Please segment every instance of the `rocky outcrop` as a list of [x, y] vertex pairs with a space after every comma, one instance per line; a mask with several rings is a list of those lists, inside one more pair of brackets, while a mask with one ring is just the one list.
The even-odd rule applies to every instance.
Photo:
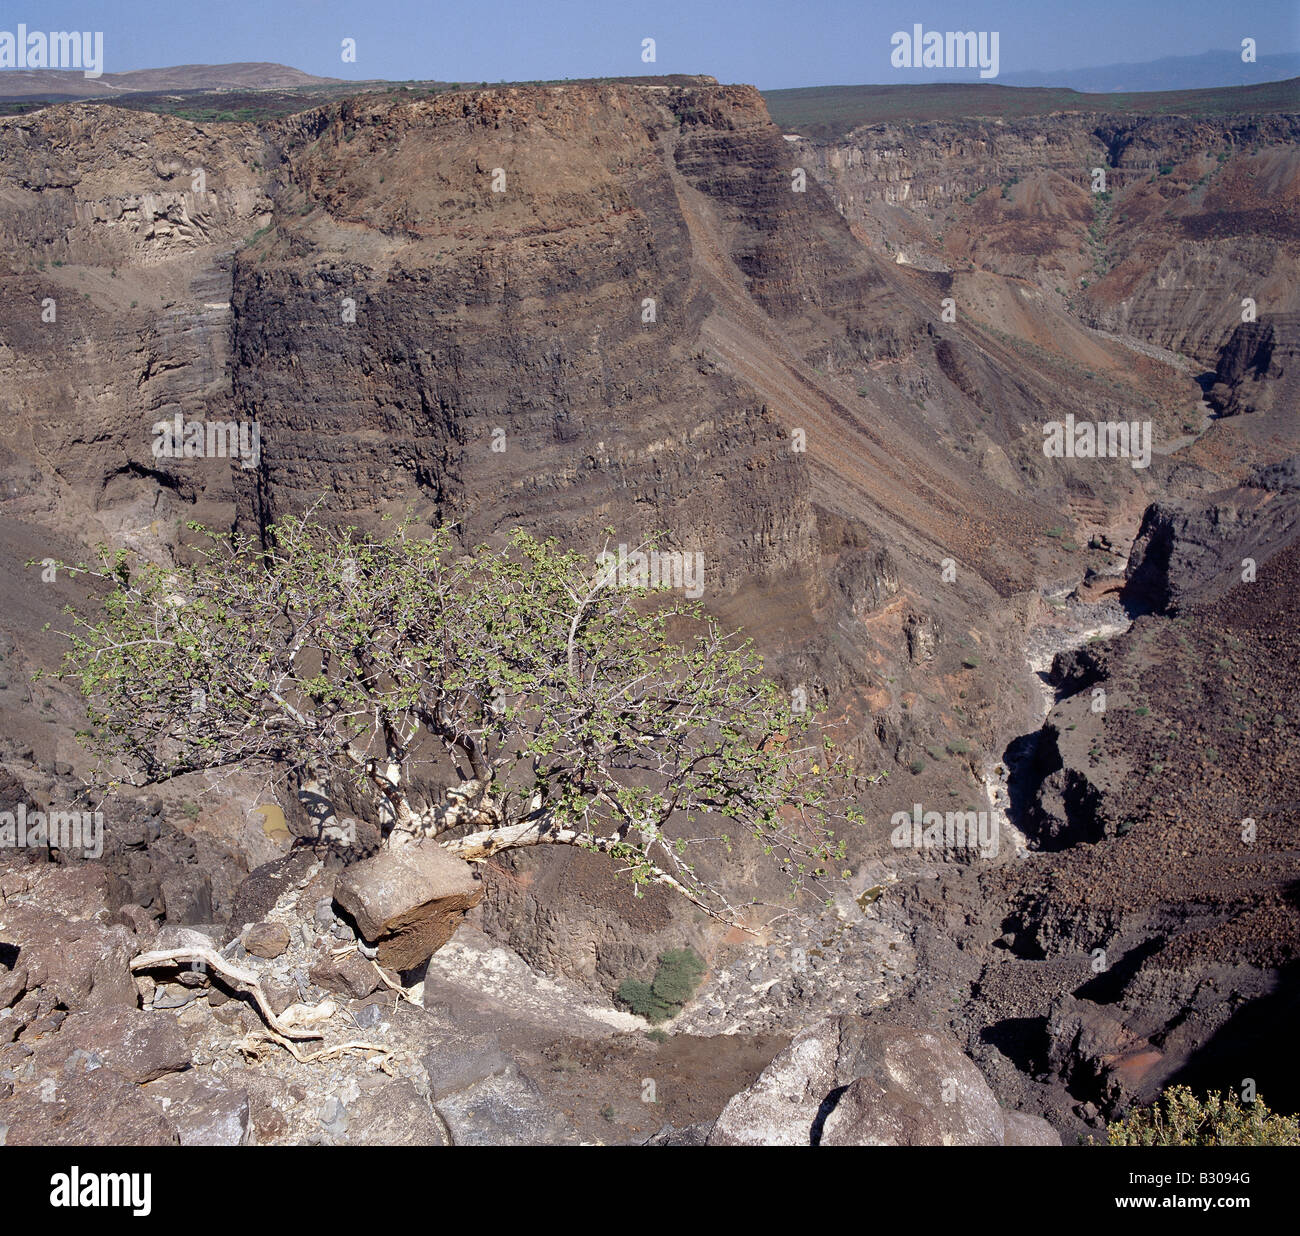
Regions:
[[[1053, 858], [1016, 890], [990, 876], [982, 895], [1006, 898], [1002, 937], [989, 939], [977, 985], [988, 1036], [1009, 1057], [1068, 1088], [1057, 1102], [1093, 1125], [1177, 1080], [1204, 1090], [1230, 1087], [1237, 1076], [1252, 1077], [1269, 1102], [1289, 1111], [1297, 1102], [1277, 1026], [1295, 1007], [1296, 920], [1290, 898], [1297, 872], [1288, 825], [1300, 783], [1294, 744], [1286, 737], [1300, 657], [1290, 612], [1300, 537], [1288, 492], [1238, 494], [1255, 514], [1250, 520], [1224, 518], [1222, 494], [1199, 508], [1189, 504], [1167, 523], [1149, 517], [1137, 559], [1149, 563], [1160, 527], [1172, 534], [1172, 551], [1162, 571], [1177, 617], [1146, 615], [1080, 669], [1088, 686], [1056, 704], [1039, 738], [1039, 765], [1026, 813]], [[1258, 573], [1222, 581], [1214, 564], [1257, 553]], [[1290, 469], [1279, 465], [1265, 478], [1284, 492]], [[1062, 673], [1063, 685], [1077, 685], [1077, 676]]]
[[40, 427], [51, 468], [31, 477], [16, 459], [0, 458], [8, 481], [9, 510], [74, 535], [107, 536], [132, 548], [155, 552], [173, 539], [181, 513], [211, 520], [228, 511], [234, 496], [230, 460], [156, 460], [151, 425], [178, 412], [186, 418], [218, 417], [227, 408], [232, 320], [229, 290], [231, 254], [271, 216], [266, 169], [273, 159], [263, 138], [252, 125], [197, 126], [175, 117], [72, 104], [0, 120], [0, 180], [7, 186], [0, 210], [0, 241], [5, 299], [24, 310], [4, 315], [0, 357], [7, 372], [3, 411], [8, 424], [29, 418]]
[[139, 947], [135, 933], [123, 925], [110, 925], [102, 872], [84, 872], [102, 878], [76, 879], [80, 872], [48, 865], [21, 871], [21, 882], [3, 870], [4, 895], [0, 902], [0, 1145], [131, 1145], [176, 1143], [179, 1135], [160, 1109], [145, 1094], [141, 1084], [187, 1068], [191, 1050], [172, 1026], [157, 1022], [139, 1010], [137, 988], [128, 965]]
[[933, 618], [928, 614], [914, 614], [909, 614], [904, 624], [904, 630], [909, 658], [913, 664], [923, 664], [933, 660], [936, 652], [938, 635]]
[[1300, 390], [1300, 313], [1270, 315], [1238, 325], [1220, 353], [1207, 393], [1207, 399], [1220, 415], [1230, 416], [1295, 408], [1295, 393]]
[[[451, 524], [470, 543], [522, 526], [595, 551], [607, 526], [630, 545], [650, 534], [704, 558], [704, 602], [725, 625], [753, 637], [774, 676], [851, 720], [843, 743], [872, 768], [913, 760], [916, 743], [956, 725], [973, 748], [1008, 694], [996, 668], [1015, 657], [1008, 598], [1033, 580], [1031, 542], [1058, 514], [1022, 477], [1043, 465], [1033, 419], [1064, 399], [1059, 381], [958, 322], [935, 321], [949, 283], [898, 267], [862, 246], [815, 176], [800, 184], [786, 144], [753, 88], [670, 80], [358, 96], [255, 126], [200, 126], [114, 107], [74, 105], [4, 122], [14, 141], [0, 172], [32, 211], [0, 219], [12, 304], [88, 280], [74, 319], [87, 356], [69, 364], [64, 304], [50, 331], [18, 314], [2, 323], [18, 376], [13, 424], [40, 426], [69, 492], [51, 486], [21, 432], [13, 438], [8, 512], [25, 521], [22, 557], [44, 558], [50, 522], [78, 533], [97, 522], [114, 540], [155, 556], [184, 553], [181, 517], [258, 532], [280, 515], [318, 503], [323, 517], [371, 527], [390, 512]], [[539, 853], [488, 891], [487, 922], [535, 962], [612, 987], [690, 933], [677, 921], [643, 937], [607, 908], [616, 890], [581, 875], [584, 909], [555, 893], [579, 860]], [[123, 900], [192, 926], [227, 919], [238, 878], [276, 854], [241, 844], [219, 857], [213, 831], [157, 816], [122, 845]], [[154, 459], [147, 427], [170, 411], [259, 426], [258, 460]], [[983, 677], [958, 713], [929, 689], [963, 654], [897, 621], [923, 598], [935, 630], [999, 629]], [[961, 562], [960, 580], [935, 592], [935, 563]], [[43, 245], [65, 265], [32, 271], [25, 255]], [[934, 768], [944, 794], [969, 779], [960, 767]], [[879, 839], [855, 832], [853, 858], [874, 859]], [[287, 833], [319, 841], [288, 805]], [[752, 896], [755, 869], [737, 862], [736, 884]], [[185, 163], [206, 173], [203, 192], [185, 187]], [[364, 820], [353, 859], [379, 839]], [[48, 424], [69, 397], [81, 411]], [[234, 929], [263, 915], [241, 906]], [[152, 324], [142, 337], [129, 298]]]
[[836, 578], [838, 586], [855, 615], [861, 618], [877, 609], [899, 591], [899, 583], [896, 565], [887, 550], [879, 550], [874, 553], [860, 551], [848, 556], [841, 562]]
[[355, 922], [363, 938], [377, 950], [380, 963], [401, 972], [423, 965], [454, 933], [467, 912], [481, 901], [483, 890], [471, 867], [434, 842], [417, 840], [395, 849], [387, 847], [376, 856], [351, 865], [340, 876], [334, 890], [335, 900]]
[[161, 1109], [176, 1130], [179, 1143], [185, 1146], [238, 1146], [247, 1144], [252, 1126], [250, 1098], [247, 1089], [190, 1072], [168, 1074], [147, 1086], [145, 1092]]
[[165, 1019], [155, 1018], [134, 1007], [114, 1010], [74, 1013], [60, 1026], [60, 1043], [98, 1059], [128, 1081], [143, 1084], [189, 1068], [192, 1053], [174, 1024]]
[[[939, 1035], [856, 1017], [840, 1017], [821, 1022], [798, 1035], [749, 1089], [731, 1099], [708, 1135], [709, 1145], [1002, 1145], [1008, 1136], [1005, 1114], [978, 1069], [950, 1041]], [[1044, 1122], [1024, 1115], [1012, 1128], [1016, 1145], [1034, 1136], [1050, 1144], [1053, 1135]]]
[[1220, 493], [1210, 502], [1165, 500], [1150, 507], [1144, 515], [1127, 567], [1124, 595], [1129, 603], [1162, 613], [1178, 613], [1192, 602], [1214, 600], [1234, 585], [1253, 580], [1260, 567], [1300, 532], [1300, 500], [1292, 493], [1276, 495], [1263, 486]]

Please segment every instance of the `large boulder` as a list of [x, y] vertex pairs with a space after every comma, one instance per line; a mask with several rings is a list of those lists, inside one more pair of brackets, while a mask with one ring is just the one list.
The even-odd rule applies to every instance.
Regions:
[[48, 1087], [30, 1086], [17, 1089], [0, 1111], [0, 1146], [34, 1145], [75, 1147], [102, 1146], [175, 1145], [179, 1140], [176, 1128], [142, 1089], [108, 1068], [96, 1068], [82, 1073], [51, 1091]]
[[470, 1086], [445, 1095], [435, 1105], [457, 1146], [529, 1146], [577, 1144], [581, 1139], [569, 1120], [548, 1102], [534, 1081], [511, 1062], [505, 1069], [491, 1072]]
[[[798, 1035], [750, 1088], [729, 1100], [709, 1136], [710, 1145], [1002, 1145], [1007, 1137], [1005, 1114], [981, 1073], [952, 1041], [933, 1032], [872, 1022], [855, 1016], [839, 1016], [821, 1022]], [[1036, 1136], [1048, 1143], [1054, 1135], [1044, 1122], [1020, 1116], [1015, 1126], [1016, 1145]]]
[[42, 1007], [74, 1010], [137, 1006], [136, 984], [129, 968], [139, 944], [134, 934], [122, 925], [105, 926], [93, 920], [70, 921], [34, 905], [10, 904], [0, 910], [0, 945], [13, 945], [16, 952], [15, 972], [20, 966], [26, 973], [24, 984], [28, 991], [42, 989]]
[[146, 1087], [146, 1093], [160, 1108], [176, 1129], [182, 1146], [238, 1146], [248, 1144], [250, 1128], [250, 1100], [246, 1090], [226, 1085], [217, 1080], [199, 1077], [192, 1071], [164, 1076]]
[[908, 1146], [945, 1144], [940, 1122], [931, 1108], [899, 1087], [883, 1086], [872, 1078], [859, 1078], [849, 1084], [823, 1123], [819, 1145], [869, 1145]]
[[893, 1026], [869, 1028], [862, 1044], [869, 1054], [868, 1071], [853, 1082], [826, 1117], [821, 1144], [834, 1145], [998, 1145], [1004, 1141], [1003, 1113], [993, 1092], [978, 1069], [951, 1040], [934, 1033]]
[[395, 1080], [387, 1083], [374, 1092], [361, 1095], [347, 1105], [347, 1131], [341, 1140], [350, 1145], [385, 1146], [433, 1146], [446, 1144], [448, 1139], [428, 1100], [408, 1080]]
[[513, 1062], [500, 1048], [496, 1036], [484, 1034], [443, 1041], [423, 1058], [423, 1064], [428, 1076], [430, 1097], [436, 1102], [450, 1095], [475, 1085], [486, 1078], [505, 1073], [511, 1068]]
[[229, 916], [229, 927], [226, 936], [227, 941], [241, 935], [245, 927], [265, 920], [283, 895], [309, 878], [318, 861], [311, 849], [300, 849], [261, 865], [248, 874], [235, 891]]
[[1003, 1112], [1005, 1128], [1003, 1144], [1007, 1146], [1061, 1146], [1061, 1137], [1045, 1119], [1021, 1112], [1008, 1110]]
[[820, 1138], [821, 1124], [834, 1101], [827, 1099], [867, 1071], [871, 1062], [863, 1049], [866, 1022], [854, 1017], [830, 1018], [799, 1034], [784, 1052], [780, 1053], [748, 1089], [733, 1097], [720, 1115], [709, 1138], [710, 1145], [814, 1145]]
[[423, 964], [451, 938], [467, 911], [480, 901], [484, 889], [469, 864], [452, 855], [434, 841], [415, 841], [399, 848], [386, 848], [376, 855], [343, 870], [335, 887], [335, 901], [353, 918], [365, 942], [378, 949], [380, 963], [401, 972]]
[[142, 1084], [189, 1068], [192, 1060], [190, 1050], [174, 1019], [170, 1016], [134, 1009], [112, 1008], [71, 1014], [64, 1022], [58, 1037], [60, 1048], [78, 1050], [99, 1058], [109, 1068], [129, 1081]]

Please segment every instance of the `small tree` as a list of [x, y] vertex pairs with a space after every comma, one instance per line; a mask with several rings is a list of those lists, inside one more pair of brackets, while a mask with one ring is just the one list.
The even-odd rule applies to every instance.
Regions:
[[752, 646], [727, 635], [693, 603], [614, 585], [610, 572], [552, 542], [515, 531], [505, 548], [458, 554], [446, 529], [417, 537], [406, 524], [376, 539], [290, 517], [269, 530], [265, 543], [207, 532], [191, 565], [165, 567], [103, 552], [96, 574], [110, 584], [101, 615], [75, 615], [62, 676], [74, 678], [89, 701], [90, 739], [109, 775], [135, 785], [202, 770], [256, 768], [278, 781], [315, 782], [330, 802], [346, 787], [369, 808], [389, 847], [428, 837], [472, 863], [520, 846], [572, 845], [609, 855], [630, 878], [637, 896], [646, 883], [669, 886], [718, 918], [739, 918], [716, 878], [698, 872], [700, 846], [730, 851], [733, 829], [749, 833], [789, 876], [792, 896], [832, 875], [845, 850], [838, 828], [856, 816], [850, 772], [806, 712], [794, 712], [785, 693], [765, 677]]

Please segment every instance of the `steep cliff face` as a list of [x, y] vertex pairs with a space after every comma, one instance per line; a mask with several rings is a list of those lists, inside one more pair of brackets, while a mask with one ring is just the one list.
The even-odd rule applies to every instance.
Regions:
[[1300, 501], [1294, 493], [1276, 494], [1254, 487], [1216, 495], [1213, 503], [1191, 500], [1157, 503], [1147, 510], [1131, 553], [1125, 594], [1135, 603], [1162, 613], [1180, 612], [1191, 602], [1213, 599], [1251, 573], [1251, 564], [1259, 565], [1300, 534]]
[[[628, 546], [661, 529], [668, 548], [701, 555], [705, 604], [756, 639], [780, 679], [834, 705], [865, 765], [910, 758], [933, 730], [947, 736], [954, 719], [912, 670], [902, 621], [919, 610], [954, 634], [981, 629], [991, 677], [967, 685], [969, 726], [986, 726], [1003, 690], [991, 675], [1009, 648], [1010, 619], [985, 616], [1034, 569], [1017, 536], [990, 531], [1007, 519], [1043, 525], [1051, 515], [1005, 493], [917, 416], [882, 363], [927, 384], [943, 381], [927, 323], [934, 288], [901, 282], [860, 246], [814, 179], [796, 190], [788, 150], [752, 88], [616, 86], [502, 89], [423, 100], [361, 99], [294, 118], [273, 139], [283, 159], [272, 227], [237, 256], [232, 275], [235, 412], [262, 427], [261, 466], [235, 476], [238, 518], [253, 528], [322, 500], [328, 517], [363, 523], [412, 508], [421, 521], [454, 521], [468, 543], [523, 525], [598, 550], [608, 526]], [[646, 924], [572, 855], [521, 859], [491, 890], [484, 921], [540, 964], [610, 986], [684, 936], [679, 914]], [[934, 389], [936, 421], [968, 419], [971, 396]], [[1020, 428], [1005, 413], [988, 426], [1010, 450]], [[956, 554], [961, 578], [936, 594], [940, 562]], [[850, 842], [857, 857], [879, 852], [876, 829]], [[755, 892], [760, 869], [740, 859], [734, 877]], [[970, 358], [994, 383], [1008, 382], [997, 364]], [[930, 776], [971, 780], [957, 763]]]
[[6, 301], [0, 355], [6, 374], [1, 441], [12, 512], [66, 532], [85, 534], [89, 520], [116, 539], [154, 550], [173, 536], [180, 511], [229, 512], [233, 494], [229, 461], [188, 460], [182, 468], [160, 467], [152, 452], [152, 424], [165, 417], [210, 415], [228, 406], [230, 387], [230, 270], [233, 253], [271, 213], [263, 164], [269, 157], [265, 141], [251, 126], [200, 127], [170, 117], [70, 105], [0, 122], [0, 272]]
[[709, 590], [734, 591], [744, 578], [800, 569], [813, 549], [812, 513], [781, 425], [762, 403], [699, 354], [697, 335], [710, 306], [692, 276], [690, 243], [662, 148], [673, 122], [671, 92], [611, 87], [585, 90], [520, 90], [410, 104], [366, 101], [297, 119], [283, 141], [290, 174], [272, 232], [239, 257], [233, 277], [237, 326], [236, 391], [241, 413], [263, 425], [265, 466], [241, 485], [241, 514], [264, 522], [330, 492], [333, 511], [376, 513], [414, 505], [419, 518], [459, 521], [467, 541], [522, 523], [574, 540], [611, 525], [628, 545], [665, 530], [673, 548], [703, 554]]
[[1015, 866], [946, 871], [903, 888], [886, 908], [886, 918], [909, 930], [918, 955], [914, 982], [891, 1002], [891, 1013], [949, 1024], [1007, 1101], [1042, 1110], [1070, 1141], [1175, 1081], [1217, 1091], [1250, 1077], [1286, 1111], [1300, 1103], [1289, 1059], [1288, 1033], [1297, 1009], [1294, 828], [1300, 772], [1293, 740], [1297, 662], [1294, 585], [1298, 554], [1295, 461], [1262, 469], [1252, 485], [1149, 513], [1131, 559], [1133, 581], [1149, 584], [1144, 600], [1172, 609], [1140, 616], [1124, 633], [1057, 657], [1050, 676], [1058, 692], [1042, 730], [1011, 743], [1005, 755], [1022, 770], [1012, 784], [1012, 807], [1034, 850]]
[[1300, 387], [1300, 314], [1272, 314], [1254, 321], [1239, 324], [1221, 351], [1208, 392], [1208, 399], [1221, 414], [1229, 416], [1274, 411], [1284, 414], [1286, 409], [1295, 407]]
[[[1006, 689], [995, 681], [1017, 620], [1003, 601], [1072, 566], [1066, 533], [1131, 535], [1153, 478], [1117, 461], [1046, 460], [1042, 427], [1067, 414], [1154, 419], [1159, 432], [1176, 432], [1196, 388], [1176, 366], [1091, 333], [1045, 288], [990, 272], [921, 270], [863, 243], [819, 152], [781, 138], [756, 91], [704, 81], [466, 90], [415, 101], [375, 94], [321, 107], [263, 127], [198, 124], [110, 107], [64, 106], [5, 122], [1, 213], [12, 305], [2, 336], [14, 374], [8, 435], [12, 511], [74, 531], [94, 520], [115, 539], [161, 553], [184, 515], [254, 528], [323, 500], [328, 516], [366, 525], [393, 511], [455, 522], [468, 543], [521, 524], [597, 549], [607, 526], [628, 546], [661, 531], [667, 548], [700, 555], [706, 600], [722, 617], [754, 634], [781, 675], [844, 703], [866, 756], [915, 762], [918, 745], [957, 728], [988, 741]], [[906, 125], [841, 162], [918, 225], [967, 183], [1046, 161], [1061, 178], [1102, 139], [1085, 126], [1044, 121], [964, 131], [926, 125], [920, 154]], [[175, 414], [258, 426], [257, 460], [153, 458], [151, 425]], [[928, 682], [956, 670], [976, 645], [991, 667], [956, 718]], [[917, 629], [946, 632], [934, 663], [909, 655]], [[39, 322], [40, 301], [54, 292], [58, 321]], [[1088, 197], [1071, 183], [1079, 224]]]
[[[1011, 411], [987, 412], [944, 378], [933, 349], [944, 337], [1028, 414], [1033, 401], [997, 362], [978, 359], [958, 331], [930, 327], [937, 286], [908, 282], [862, 249], [814, 179], [796, 188], [788, 150], [754, 90], [702, 84], [485, 89], [414, 102], [364, 96], [265, 127], [205, 126], [107, 107], [69, 105], [8, 122], [1, 209], [11, 290], [2, 335], [14, 381], [6, 441], [6, 557], [78, 557], [81, 536], [164, 556], [177, 546], [184, 518], [253, 529], [319, 503], [324, 517], [369, 526], [389, 512], [456, 524], [467, 544], [521, 525], [597, 551], [610, 527], [615, 546], [661, 532], [663, 548], [698, 556], [704, 601], [725, 622], [755, 637], [781, 681], [835, 707], [841, 733], [868, 766], [911, 760], [922, 744], [991, 730], [1007, 688], [996, 671], [1011, 651], [1015, 620], [1001, 601], [1035, 573], [1020, 530], [1046, 526], [1052, 512], [1006, 492], [954, 445], [957, 427], [976, 424], [1005, 459], [1024, 432]], [[539, 961], [611, 984], [661, 943], [654, 929], [610, 913], [611, 890], [574, 878], [586, 908], [555, 901], [568, 858], [529, 860], [484, 913]], [[174, 417], [257, 426], [257, 459], [154, 457], [152, 425]], [[956, 681], [929, 690], [930, 671], [952, 667], [979, 640], [988, 668], [963, 682], [964, 712], [949, 712]], [[904, 619], [954, 634], [922, 671], [910, 661]], [[22, 628], [27, 605], [9, 611], [24, 657], [49, 660]], [[926, 781], [974, 783], [957, 761], [928, 769]], [[851, 840], [859, 859], [880, 849], [875, 828]], [[562, 911], [567, 930], [554, 950], [545, 929]], [[40, 323], [41, 299], [54, 291], [56, 321]], [[951, 557], [962, 569], [938, 589], [940, 563]], [[668, 915], [663, 940], [680, 943], [683, 924]], [[748, 859], [735, 868], [740, 884], [757, 878]]]
[[[1120, 1104], [1177, 1078], [1201, 1087], [1244, 1068], [1293, 1107], [1297, 1096], [1278, 1028], [1294, 1015], [1296, 935], [1293, 834], [1300, 771], [1288, 732], [1296, 717], [1293, 699], [1297, 667], [1295, 625], [1288, 615], [1297, 556], [1295, 494], [1276, 495], [1252, 521], [1226, 510], [1223, 498], [1176, 525], [1171, 551], [1175, 570], [1188, 563], [1176, 620], [1144, 618], [1109, 648], [1096, 680], [1106, 695], [1104, 712], [1091, 707], [1092, 689], [1062, 700], [1046, 726], [1043, 758], [1062, 767], [1040, 787], [1036, 814], [1047, 828], [1095, 843], [1070, 847], [1019, 895], [1021, 927], [1049, 959], [1082, 949], [1103, 948], [1107, 968], [1056, 1006], [1047, 1026], [1057, 1065], [1074, 1084]], [[1212, 577], [1198, 542], [1210, 526], [1221, 556], [1256, 561], [1250, 576]], [[1055, 791], [1054, 779], [1076, 787], [1072, 797]]]
[[[1050, 528], [1055, 512], [1029, 495], [1034, 480], [1046, 475], [1036, 417], [1114, 397], [1100, 388], [1067, 399], [1051, 373], [1028, 371], [997, 340], [936, 321], [943, 283], [881, 262], [857, 241], [814, 178], [801, 183], [789, 151], [751, 88], [616, 85], [467, 92], [414, 103], [368, 98], [299, 116], [277, 131], [284, 162], [273, 227], [240, 254], [233, 273], [238, 414], [263, 426], [263, 464], [237, 480], [240, 518], [259, 524], [330, 494], [328, 509], [358, 522], [412, 505], [421, 519], [453, 519], [471, 540], [523, 523], [593, 547], [603, 526], [628, 545], [661, 528], [674, 548], [703, 555], [707, 604], [757, 637], [780, 670], [831, 695], [871, 692], [870, 707], [901, 721], [911, 671], [896, 692], [862, 665], [909, 665], [901, 622], [913, 610], [933, 611], [953, 633], [981, 626], [987, 610], [1035, 576], [1034, 531]], [[892, 547], [890, 593], [841, 570], [841, 559]], [[1125, 494], [1139, 483], [1131, 468], [1091, 480]], [[963, 564], [951, 587], [934, 590], [941, 562]]]

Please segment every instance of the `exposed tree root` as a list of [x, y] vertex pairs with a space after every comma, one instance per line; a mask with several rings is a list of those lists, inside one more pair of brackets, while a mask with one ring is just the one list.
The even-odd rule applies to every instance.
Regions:
[[373, 1060], [377, 1067], [390, 1077], [396, 1076], [391, 1064], [392, 1050], [379, 1044], [356, 1041], [351, 1041], [307, 1053], [302, 1050], [297, 1043], [278, 1034], [266, 1031], [250, 1031], [239, 1045], [239, 1050], [252, 1058], [258, 1058], [261, 1054], [256, 1044], [260, 1042], [275, 1043], [289, 1051], [299, 1063], [311, 1063], [345, 1054], [357, 1054]]
[[287, 1039], [321, 1039], [325, 1036], [319, 1031], [300, 1028], [282, 1022], [271, 1007], [255, 973], [236, 967], [213, 950], [199, 947], [178, 947], [178, 948], [145, 952], [133, 959], [129, 966], [133, 972], [175, 966], [200, 964], [224, 978], [238, 989], [246, 991], [251, 995], [268, 1026], [279, 1035]]

